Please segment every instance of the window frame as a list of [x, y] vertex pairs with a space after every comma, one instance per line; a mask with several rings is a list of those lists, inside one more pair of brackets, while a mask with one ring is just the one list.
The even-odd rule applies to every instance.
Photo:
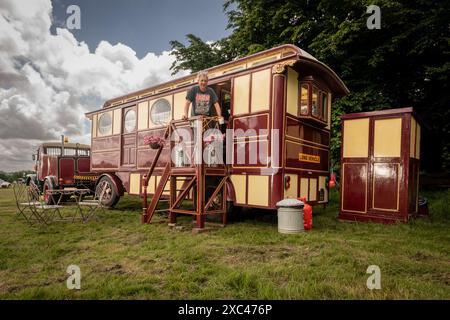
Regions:
[[[136, 110], [135, 107], [131, 107], [124, 110], [123, 121], [123, 134], [130, 134], [136, 132], [138, 125], [138, 115]], [[130, 112], [134, 112], [134, 127], [130, 131], [128, 130], [126, 125], [127, 121], [126, 117]]]
[[[172, 117], [172, 105], [170, 101], [168, 99], [164, 98], [160, 98], [155, 101], [152, 104], [149, 109], [149, 122], [155, 126], [165, 126], [171, 121]], [[169, 110], [167, 111], [168, 115], [167, 119], [163, 122], [159, 121], [160, 122], [155, 122], [153, 118], [153, 110], [157, 105], [160, 101], [165, 101], [169, 107]], [[167, 112], [163, 112], [161, 113], [165, 113]]]
[[[310, 114], [310, 110], [311, 100], [310, 102], [311, 94], [311, 87], [310, 83], [303, 82], [305, 83], [300, 82], [300, 94], [299, 101], [300, 107], [299, 105], [300, 111], [300, 116], [309, 116]], [[307, 103], [306, 108], [306, 113], [303, 113], [302, 108], [302, 94], [303, 86], [306, 86], [307, 90], [307, 97], [306, 99]]]
[[[113, 130], [113, 117], [110, 112], [103, 112], [105, 113], [101, 113], [98, 117], [97, 123], [97, 127], [98, 135], [101, 136], [107, 136], [112, 134]], [[101, 124], [101, 119], [105, 116], [109, 116], [110, 118], [110, 127], [106, 133], [104, 133], [101, 131], [101, 127], [100, 122]]]
[[[328, 101], [330, 90], [326, 86], [319, 82], [309, 78], [304, 80], [299, 80], [299, 96], [297, 99], [297, 109], [298, 107], [297, 117], [312, 120], [324, 126], [329, 125], [328, 121], [329, 105]], [[307, 97], [308, 104], [307, 113], [302, 113], [302, 90], [305, 85], [308, 89], [308, 99]], [[317, 112], [313, 113], [313, 93], [316, 89], [317, 93]], [[326, 98], [326, 103], [325, 114], [324, 111], [323, 100], [324, 95]]]
[[[45, 147], [44, 150], [43, 154], [49, 156], [61, 156], [62, 154], [62, 148], [60, 147]], [[59, 152], [57, 155], [56, 152], [52, 152], [57, 150], [58, 150], [59, 150]], [[49, 150], [52, 150], [51, 154], [50, 152], [49, 154]]]

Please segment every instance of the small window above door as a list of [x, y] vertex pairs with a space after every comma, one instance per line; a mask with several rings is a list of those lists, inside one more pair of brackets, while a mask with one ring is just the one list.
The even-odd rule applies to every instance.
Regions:
[[136, 127], [136, 119], [137, 121], [136, 115], [136, 111], [133, 109], [129, 109], [126, 113], [124, 119], [124, 127], [125, 133], [131, 133], [135, 131]]

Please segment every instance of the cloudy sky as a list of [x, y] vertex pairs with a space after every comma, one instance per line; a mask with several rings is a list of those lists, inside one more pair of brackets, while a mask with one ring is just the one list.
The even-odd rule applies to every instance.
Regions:
[[[32, 166], [31, 155], [36, 146], [43, 141], [59, 140], [61, 134], [68, 135], [72, 142], [90, 143], [90, 124], [83, 113], [100, 108], [105, 100], [171, 79], [170, 67], [174, 59], [170, 54], [169, 40], [183, 41], [186, 34], [193, 33], [208, 41], [216, 40], [229, 34], [226, 25], [227, 21], [222, 9], [223, 0], [166, 0], [162, 1], [144, 0], [123, 1], [115, 0], [0, 0], [0, 171], [29, 170]], [[69, 30], [66, 23], [68, 16], [66, 9], [74, 3], [81, 8], [81, 30]]]

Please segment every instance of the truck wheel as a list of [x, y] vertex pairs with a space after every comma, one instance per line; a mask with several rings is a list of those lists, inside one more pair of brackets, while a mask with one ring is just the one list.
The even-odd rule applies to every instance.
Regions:
[[[52, 184], [47, 178], [44, 182], [43, 188], [43, 192], [44, 200], [47, 205], [53, 205], [54, 203], [53, 198], [46, 192], [54, 189]], [[57, 197], [57, 195], [53, 195], [53, 197]]]
[[96, 195], [99, 197], [104, 187], [105, 189], [106, 187], [102, 200], [102, 205], [108, 207], [112, 207], [119, 201], [120, 197], [113, 183], [109, 177], [105, 176], [103, 177], [102, 177], [97, 185], [96, 190]]
[[62, 203], [64, 202], [68, 202], [71, 198], [71, 196], [69, 195], [62, 195], [61, 200], [60, 202]]

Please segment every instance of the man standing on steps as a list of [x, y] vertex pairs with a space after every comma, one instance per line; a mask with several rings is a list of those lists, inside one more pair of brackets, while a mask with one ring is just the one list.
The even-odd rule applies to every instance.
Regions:
[[[221, 108], [219, 103], [218, 98], [214, 90], [207, 86], [208, 82], [208, 75], [206, 71], [202, 71], [198, 73], [198, 85], [191, 88], [187, 94], [184, 112], [183, 120], [188, 120], [188, 112], [190, 104], [192, 103], [191, 116], [192, 117], [203, 115], [204, 116], [212, 116], [212, 106], [214, 106], [216, 113], [219, 118], [219, 123], [220, 125], [224, 124], [224, 120], [222, 116]], [[195, 121], [191, 121], [190, 125], [193, 130], [193, 140], [196, 145], [197, 142], [197, 131]]]
[[208, 75], [206, 71], [202, 71], [198, 73], [198, 85], [192, 87], [190, 91], [187, 93], [185, 106], [183, 119], [185, 120], [188, 119], [188, 112], [190, 104], [192, 104], [191, 116], [199, 116], [197, 115], [212, 116], [212, 106], [214, 106], [216, 113], [221, 119], [223, 122], [223, 118], [221, 118], [221, 108], [219, 104], [217, 95], [213, 89], [207, 86], [208, 82]]

